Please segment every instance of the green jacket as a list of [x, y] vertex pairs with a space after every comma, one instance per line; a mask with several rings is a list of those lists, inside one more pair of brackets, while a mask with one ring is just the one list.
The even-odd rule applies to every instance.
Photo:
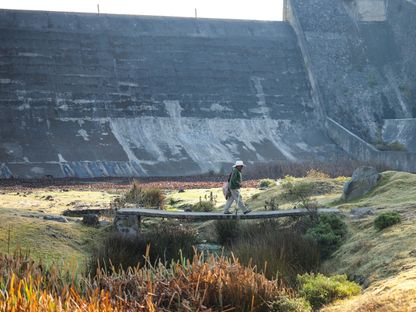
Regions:
[[242, 181], [242, 176], [241, 172], [238, 170], [239, 169], [233, 168], [229, 184], [230, 185], [229, 188], [232, 189], [240, 189]]

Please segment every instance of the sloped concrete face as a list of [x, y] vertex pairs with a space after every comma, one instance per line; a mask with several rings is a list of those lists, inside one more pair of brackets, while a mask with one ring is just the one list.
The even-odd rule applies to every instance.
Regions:
[[0, 10], [0, 16], [0, 162], [0, 176], [36, 177], [45, 175], [86, 177], [117, 176], [186, 175], [227, 168], [236, 158], [249, 162], [325, 160], [341, 152], [327, 137], [318, 121], [317, 107], [311, 96], [311, 90], [295, 33], [287, 22], [262, 22], [81, 14], [34, 12]]
[[299, 32], [305, 36], [305, 49], [310, 53], [310, 66], [322, 95], [322, 103], [328, 116], [370, 143], [376, 142], [384, 121], [416, 118], [416, 81], [415, 77], [416, 67], [414, 53], [415, 49], [416, 5], [414, 1], [400, 0], [393, 1], [375, 0], [287, 0], [292, 8], [301, 28]]

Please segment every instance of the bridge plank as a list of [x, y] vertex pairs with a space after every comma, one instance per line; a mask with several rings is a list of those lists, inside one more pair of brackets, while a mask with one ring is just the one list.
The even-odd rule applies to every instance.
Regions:
[[[307, 215], [310, 213], [305, 209], [295, 209], [271, 211], [254, 211], [245, 215], [242, 213], [226, 215], [221, 212], [195, 212], [173, 211], [167, 211], [154, 209], [136, 208], [124, 208], [117, 211], [117, 216], [136, 216], [140, 217], [163, 218], [185, 219], [192, 220], [210, 220], [233, 219], [264, 219]], [[340, 211], [334, 208], [322, 208], [318, 209], [318, 214], [327, 213], [339, 213]]]

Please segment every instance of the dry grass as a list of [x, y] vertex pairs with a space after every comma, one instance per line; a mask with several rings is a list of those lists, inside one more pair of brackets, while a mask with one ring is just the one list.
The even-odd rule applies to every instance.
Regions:
[[[19, 211], [41, 211], [52, 214], [59, 214], [68, 209], [108, 208], [110, 203], [117, 195], [104, 191], [76, 190], [70, 189], [67, 191], [62, 191], [62, 189], [48, 189], [35, 189], [12, 191], [7, 190], [0, 192], [0, 209], [15, 209]], [[50, 195], [52, 200], [47, 199]]]
[[211, 257], [205, 260], [201, 255], [196, 255], [192, 260], [185, 263], [176, 263], [168, 268], [162, 264], [154, 267], [149, 265], [142, 268], [131, 268], [125, 271], [108, 275], [100, 271], [94, 279], [80, 279], [76, 276], [62, 273], [53, 268], [47, 269], [21, 256], [8, 256], [0, 255], [0, 311], [7, 311], [193, 311], [268, 311], [268, 303], [282, 296], [291, 296], [292, 292], [282, 287], [275, 281], [268, 280], [262, 275], [255, 272], [253, 268], [242, 266], [237, 260]]
[[[296, 178], [290, 177], [291, 183], [294, 184], [311, 184], [312, 192], [311, 200], [318, 202], [319, 206], [323, 207], [327, 206], [332, 202], [340, 198], [342, 193], [342, 189], [345, 179], [335, 178], [336, 179], [328, 178], [313, 178], [309, 177], [303, 178]], [[278, 185], [264, 191], [260, 191], [249, 199], [247, 203], [250, 207], [255, 209], [264, 210], [265, 201], [269, 201], [274, 198], [278, 198], [279, 209], [290, 209], [294, 207], [294, 203], [286, 200], [281, 195], [286, 191], [282, 186], [285, 182], [285, 180], [280, 180]]]

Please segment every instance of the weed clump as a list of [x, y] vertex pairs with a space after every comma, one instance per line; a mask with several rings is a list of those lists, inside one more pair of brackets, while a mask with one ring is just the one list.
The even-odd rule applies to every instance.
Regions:
[[307, 171], [306, 176], [307, 178], [316, 179], [329, 179], [330, 177], [330, 175], [322, 171], [314, 169], [311, 169]]
[[265, 203], [264, 207], [266, 211], [269, 210], [274, 211], [279, 209], [279, 200], [278, 196], [273, 196], [270, 200], [266, 200]]
[[281, 199], [291, 202], [295, 203], [295, 208], [302, 208], [309, 209], [313, 214], [317, 208], [317, 203], [311, 199], [311, 196], [314, 195], [314, 183], [304, 182], [295, 183], [285, 178], [285, 182], [282, 185], [284, 191], [281, 195]]
[[305, 299], [301, 297], [299, 298], [292, 298], [287, 296], [283, 296], [269, 304], [269, 311], [272, 312], [294, 312], [292, 311], [301, 312], [308, 312], [312, 311], [312, 308], [309, 302]]
[[306, 231], [306, 236], [315, 240], [319, 247], [321, 254], [321, 259], [328, 259], [335, 250], [339, 248], [347, 233], [347, 225], [338, 215], [334, 214], [324, 214], [319, 216], [319, 221]]
[[129, 204], [133, 204], [145, 208], [154, 208], [163, 209], [164, 206], [165, 196], [162, 190], [155, 188], [143, 188], [138, 181], [134, 181], [130, 190], [123, 196], [114, 200], [112, 204], [115, 208], [123, 208], [129, 205]]
[[374, 226], [377, 230], [381, 231], [381, 230], [401, 222], [401, 217], [399, 213], [395, 212], [384, 212], [375, 218], [374, 222]]
[[191, 210], [195, 212], [211, 212], [215, 210], [215, 206], [213, 202], [211, 201], [199, 201], [199, 202], [193, 205], [192, 206]]
[[335, 300], [347, 298], [359, 294], [361, 290], [360, 286], [353, 282], [348, 281], [346, 275], [338, 275], [327, 277], [321, 274], [308, 274], [298, 275], [299, 289], [299, 294], [309, 301], [313, 309], [318, 309], [324, 305], [332, 302]]
[[276, 185], [276, 184], [275, 180], [271, 179], [262, 179], [261, 181], [260, 179], [259, 187], [262, 188], [269, 188]]

